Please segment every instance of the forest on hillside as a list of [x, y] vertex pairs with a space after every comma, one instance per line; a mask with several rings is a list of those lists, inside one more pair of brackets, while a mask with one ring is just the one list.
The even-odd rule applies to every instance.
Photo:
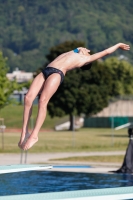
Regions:
[[[109, 1], [103, 0], [84, 0], [80, 1], [74, 0], [24, 0], [0, 0], [0, 49], [6, 57], [8, 57], [9, 70], [12, 71], [16, 68], [27, 71], [35, 71], [43, 65], [47, 61], [46, 56], [49, 52], [51, 48], [66, 41], [72, 41], [74, 40], [84, 42], [87, 48], [91, 49], [94, 52], [100, 51], [119, 42], [124, 42], [130, 44], [131, 48], [130, 52], [124, 52], [124, 54], [128, 59], [129, 62], [133, 63], [133, 56], [132, 58], [133, 50], [133, 28], [132, 24], [133, 20], [133, 0], [113, 0]], [[119, 50], [113, 54], [117, 56], [123, 53]]]

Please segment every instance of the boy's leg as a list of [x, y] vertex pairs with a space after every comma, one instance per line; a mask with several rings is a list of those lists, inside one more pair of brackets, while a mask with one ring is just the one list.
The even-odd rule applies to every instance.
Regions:
[[41, 89], [45, 81], [44, 77], [42, 73], [40, 73], [40, 74], [36, 76], [32, 83], [28, 92], [25, 96], [24, 105], [23, 122], [22, 130], [20, 140], [18, 144], [19, 147], [21, 148], [22, 143], [24, 142], [25, 138], [29, 137], [28, 130], [28, 125], [32, 111], [32, 104], [35, 98]]
[[61, 78], [59, 74], [55, 73], [51, 75], [50, 75], [46, 81], [45, 80], [44, 88], [43, 88], [39, 102], [38, 116], [37, 117], [35, 126], [33, 131], [26, 143], [23, 146], [22, 144], [22, 149], [27, 150], [33, 146], [38, 140], [38, 134], [41, 127], [45, 119], [47, 110], [47, 105], [49, 101], [52, 96], [56, 91], [58, 88], [59, 87]]

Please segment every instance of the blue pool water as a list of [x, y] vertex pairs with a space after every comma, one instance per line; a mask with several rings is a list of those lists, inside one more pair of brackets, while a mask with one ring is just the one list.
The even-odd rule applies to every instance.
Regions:
[[29, 172], [24, 172], [5, 174], [1, 174], [0, 177], [0, 196], [7, 195], [24, 194], [53, 192], [77, 190], [94, 189], [107, 188], [118, 187], [133, 186], [133, 175], [127, 174], [98, 174], [82, 173], [64, 172], [42, 171], [33, 171]]
[[54, 168], [93, 168], [91, 166], [85, 165], [56, 165], [58, 166], [54, 166]]

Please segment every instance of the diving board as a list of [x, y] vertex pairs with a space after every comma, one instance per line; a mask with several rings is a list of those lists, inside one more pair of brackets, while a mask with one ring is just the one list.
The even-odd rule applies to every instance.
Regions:
[[2, 196], [1, 195], [0, 200], [44, 200], [83, 200], [118, 200], [133, 199], [133, 188], [132, 186], [130, 187], [123, 187], [113, 188], [99, 189], [83, 190], [64, 192], [43, 193], [31, 194], [14, 195], [8, 196]]
[[53, 167], [49, 165], [24, 165], [20, 164], [22, 165], [1, 165], [0, 168], [0, 174], [9, 173], [19, 172], [28, 171], [41, 170], [45, 170], [50, 169]]

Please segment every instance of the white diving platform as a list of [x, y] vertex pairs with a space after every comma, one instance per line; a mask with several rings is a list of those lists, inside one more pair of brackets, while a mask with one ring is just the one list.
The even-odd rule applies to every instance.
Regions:
[[49, 165], [26, 165], [20, 164], [22, 165], [4, 165], [2, 166], [1, 164], [0, 169], [0, 174], [10, 173], [19, 172], [30, 171], [39, 170], [43, 170], [52, 169], [53, 167]]

